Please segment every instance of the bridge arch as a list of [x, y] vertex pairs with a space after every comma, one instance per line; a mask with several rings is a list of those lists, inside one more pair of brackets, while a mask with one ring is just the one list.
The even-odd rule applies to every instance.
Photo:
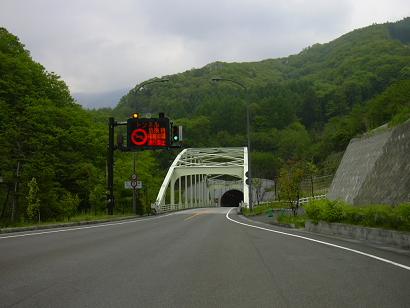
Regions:
[[158, 212], [162, 212], [184, 208], [219, 206], [215, 193], [211, 194], [216, 188], [221, 186], [217, 181], [221, 175], [227, 175], [237, 180], [232, 182], [236, 189], [242, 192], [244, 205], [248, 207], [249, 201], [249, 188], [244, 182], [245, 174], [248, 170], [248, 153], [246, 147], [238, 147], [236, 148], [189, 148], [184, 150], [177, 156], [169, 169], [167, 174], [162, 184], [155, 203], [151, 206]]

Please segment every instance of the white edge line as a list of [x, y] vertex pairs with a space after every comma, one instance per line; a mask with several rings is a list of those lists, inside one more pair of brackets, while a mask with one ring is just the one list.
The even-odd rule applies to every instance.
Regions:
[[408, 266], [383, 258], [377, 256], [353, 249], [346, 247], [330, 243], [302, 236], [290, 233], [274, 230], [258, 226], [256, 226], [237, 221], [229, 217], [230, 212], [235, 208], [232, 208], [227, 212], [226, 217], [227, 219], [238, 224], [266, 231], [280, 234], [298, 238], [314, 242], [333, 247], [352, 252], [358, 254], [390, 264], [407, 270], [410, 270], [410, 266]]
[[112, 223], [104, 223], [88, 226], [81, 227], [69, 228], [54, 230], [38, 232], [19, 234], [10, 235], [6, 236], [0, 236], [0, 240], [2, 239], [13, 238], [30, 236], [48, 234], [63, 232], [73, 231], [85, 229], [88, 229], [104, 227], [117, 225], [126, 224], [144, 221], [154, 220], [172, 215], [175, 213], [169, 213], [171, 214], [162, 215], [158, 217], [147, 218], [143, 219], [137, 219], [118, 222]]

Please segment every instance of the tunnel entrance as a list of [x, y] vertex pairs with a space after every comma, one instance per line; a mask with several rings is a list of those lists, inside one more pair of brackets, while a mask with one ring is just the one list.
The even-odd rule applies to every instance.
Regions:
[[243, 194], [244, 193], [238, 190], [230, 190], [226, 192], [225, 192], [221, 198], [221, 207], [238, 207], [240, 202], [242, 202], [244, 198]]

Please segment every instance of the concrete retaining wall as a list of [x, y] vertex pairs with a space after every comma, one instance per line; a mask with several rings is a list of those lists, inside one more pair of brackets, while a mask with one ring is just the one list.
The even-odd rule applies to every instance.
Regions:
[[398, 247], [405, 249], [410, 249], [410, 233], [376, 228], [372, 228], [336, 223], [319, 222], [317, 225], [310, 221], [306, 221], [305, 226], [305, 230], [312, 232], [329, 235], [335, 235], [358, 240], [367, 241], [372, 243]]
[[360, 138], [356, 138], [352, 139], [347, 148], [332, 183], [327, 195], [328, 199], [333, 200], [339, 199], [352, 204], [396, 204], [410, 201], [410, 121], [407, 122], [393, 129], [389, 129], [385, 127]]
[[410, 201], [410, 121], [406, 124], [398, 127], [393, 130], [387, 142], [383, 147], [383, 153], [376, 162], [372, 171], [368, 175], [354, 201], [354, 204], [375, 204], [379, 203], [386, 204], [397, 204], [403, 202]]

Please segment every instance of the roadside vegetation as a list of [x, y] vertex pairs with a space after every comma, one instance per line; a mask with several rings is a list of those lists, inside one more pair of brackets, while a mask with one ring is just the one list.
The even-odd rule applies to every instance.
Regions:
[[86, 222], [95, 221], [95, 222], [109, 220], [116, 220], [126, 218], [131, 218], [136, 216], [131, 213], [125, 214], [119, 214], [109, 215], [105, 213], [101, 213], [97, 214], [78, 214], [74, 216], [70, 219], [65, 218], [54, 220], [41, 221], [41, 222], [29, 220], [21, 220], [18, 222], [10, 223], [0, 226], [0, 229], [5, 228], [31, 227], [37, 227], [48, 226], [58, 224], [65, 224], [82, 222]]
[[390, 229], [402, 231], [410, 231], [410, 203], [404, 203], [396, 206], [382, 205], [352, 206], [341, 201], [317, 200], [305, 205], [306, 217], [316, 223], [320, 221], [343, 223], [363, 226]]
[[281, 202], [279, 201], [277, 202], [272, 202], [266, 203], [259, 205], [255, 205], [252, 211], [249, 210], [251, 209], [245, 208], [242, 209], [242, 213], [246, 216], [255, 216], [263, 214], [271, 214], [273, 209], [282, 209], [287, 207], [289, 205], [285, 202]]
[[289, 225], [293, 225], [297, 228], [304, 228], [306, 219], [306, 216], [304, 215], [295, 216], [291, 215], [291, 216], [282, 214], [277, 217], [277, 222], [281, 223], [279, 224]]
[[316, 224], [320, 221], [332, 223], [340, 223], [394, 230], [410, 232], [410, 203], [405, 203], [394, 206], [386, 205], [374, 205], [354, 206], [338, 200], [334, 201], [324, 199], [312, 201], [303, 207], [305, 214], [301, 215], [294, 215], [287, 211], [274, 211], [272, 216], [272, 209], [278, 209], [281, 205], [285, 209], [289, 208], [287, 203], [279, 203], [274, 207], [267, 205], [255, 207], [252, 213], [248, 209], [244, 209], [243, 213], [245, 216], [268, 215], [272, 217], [272, 220], [284, 224], [293, 224], [297, 227], [303, 228], [307, 219]]

